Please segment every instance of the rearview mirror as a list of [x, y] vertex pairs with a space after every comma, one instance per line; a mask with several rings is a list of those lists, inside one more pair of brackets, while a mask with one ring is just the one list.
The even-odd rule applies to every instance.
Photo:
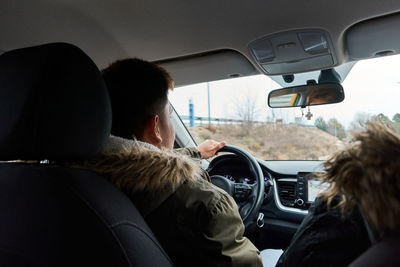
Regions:
[[338, 83], [325, 83], [321, 84], [311, 84], [279, 89], [270, 92], [268, 96], [268, 105], [272, 108], [301, 107], [303, 107], [316, 105], [329, 104], [342, 102], [344, 99], [344, 94], [343, 87]]

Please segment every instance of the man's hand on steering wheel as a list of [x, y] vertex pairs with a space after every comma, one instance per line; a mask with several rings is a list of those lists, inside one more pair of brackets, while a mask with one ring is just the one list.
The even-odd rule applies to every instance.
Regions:
[[219, 142], [212, 140], [206, 140], [197, 146], [197, 150], [200, 152], [203, 159], [207, 159], [217, 155], [217, 151], [222, 148], [226, 145], [226, 142], [225, 141]]

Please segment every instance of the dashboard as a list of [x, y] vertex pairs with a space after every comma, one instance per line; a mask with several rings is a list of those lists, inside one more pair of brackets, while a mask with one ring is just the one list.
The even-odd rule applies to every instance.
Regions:
[[[255, 184], [255, 179], [251, 173], [249, 168], [247, 164], [242, 160], [233, 155], [229, 155], [230, 157], [222, 159], [216, 164], [208, 170], [210, 176], [215, 175], [221, 175], [233, 182], [238, 183], [251, 184]], [[264, 181], [268, 182], [267, 181], [272, 179], [268, 172], [263, 170]]]
[[[313, 202], [316, 196], [326, 188], [326, 185], [322, 185], [318, 182], [309, 179], [310, 174], [323, 172], [322, 161], [266, 161], [257, 159], [263, 173], [265, 184], [264, 200], [260, 208], [259, 212], [263, 214], [264, 222], [263, 227], [257, 229], [255, 237], [253, 235], [252, 241], [260, 250], [267, 248], [283, 248], [287, 247], [300, 224], [308, 213], [308, 209]], [[221, 175], [233, 182], [238, 183], [243, 183], [252, 186], [255, 182], [249, 167], [245, 161], [236, 155], [230, 154], [224, 154], [215, 158], [209, 165], [207, 170], [210, 175]], [[240, 209], [241, 203], [237, 202]]]
[[[296, 221], [301, 221], [308, 212], [308, 209], [318, 194], [326, 190], [327, 185], [322, 184], [318, 181], [310, 179], [311, 174], [323, 172], [322, 161], [268, 161], [258, 160], [264, 176], [265, 186], [265, 194], [262, 209], [264, 213], [274, 218]], [[225, 154], [214, 159], [211, 163], [208, 169], [210, 176], [215, 175], [221, 175], [233, 182], [253, 185], [255, 180], [251, 173], [248, 165], [240, 157], [230, 154]]]

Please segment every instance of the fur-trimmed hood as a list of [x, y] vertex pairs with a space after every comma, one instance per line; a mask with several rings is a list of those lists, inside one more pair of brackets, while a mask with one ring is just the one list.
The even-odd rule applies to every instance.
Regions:
[[142, 213], [150, 212], [154, 209], [173, 193], [183, 182], [199, 179], [203, 179], [204, 172], [201, 168], [200, 164], [186, 155], [165, 149], [160, 149], [149, 144], [138, 141], [124, 139], [110, 135], [109, 141], [104, 150], [97, 156], [84, 162], [79, 166], [91, 170], [103, 175], [112, 181], [116, 186], [139, 204], [143, 201]]

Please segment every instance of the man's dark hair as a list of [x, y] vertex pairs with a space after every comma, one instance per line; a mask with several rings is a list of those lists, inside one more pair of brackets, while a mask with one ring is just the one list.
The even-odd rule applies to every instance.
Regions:
[[168, 90], [173, 88], [173, 80], [167, 71], [161, 67], [150, 62], [135, 58], [116, 61], [102, 71], [104, 79], [109, 91], [112, 108], [112, 128], [111, 133], [116, 136], [131, 139], [134, 137], [141, 138], [147, 121], [152, 115], [158, 115], [161, 117], [168, 100]]

